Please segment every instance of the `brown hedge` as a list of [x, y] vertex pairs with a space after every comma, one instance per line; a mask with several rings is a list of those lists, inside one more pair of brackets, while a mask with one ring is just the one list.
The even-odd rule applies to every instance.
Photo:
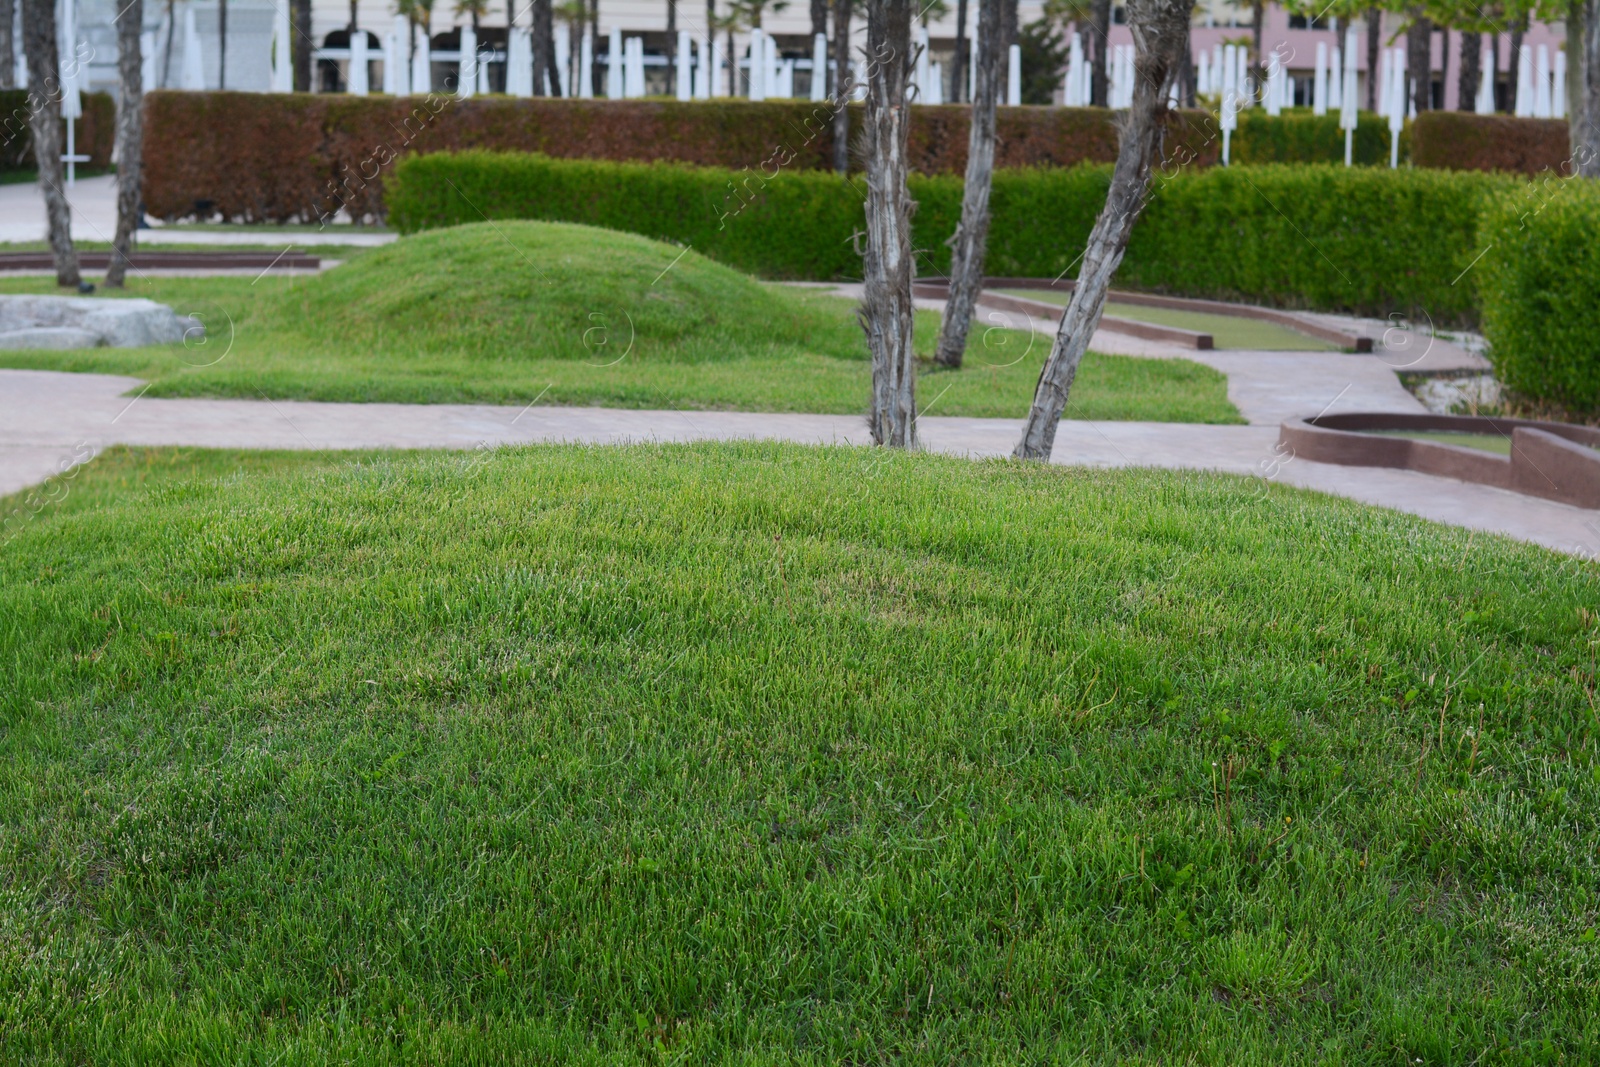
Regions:
[[1494, 171], [1531, 174], [1547, 170], [1570, 173], [1570, 141], [1567, 121], [1445, 111], [1430, 111], [1418, 115], [1411, 125], [1411, 154], [1414, 165], [1441, 169]]
[[[29, 120], [31, 113], [27, 90], [0, 90], [0, 146], [0, 171], [34, 168]], [[76, 146], [80, 154], [91, 156], [87, 165], [103, 167], [110, 164], [115, 135], [115, 104], [109, 92], [82, 93], [82, 116], [76, 123]]]
[[[832, 159], [831, 121], [823, 106], [800, 102], [593, 100], [368, 96], [284, 94], [156, 92], [147, 95], [144, 203], [149, 213], [169, 219], [194, 215], [242, 221], [312, 221], [342, 206], [358, 217], [382, 217], [382, 183], [392, 160], [403, 154], [471, 149], [538, 152], [554, 157], [647, 162], [661, 160], [736, 168], [771, 166], [777, 145], [791, 153], [790, 169], [827, 169]], [[1000, 109], [998, 165], [1006, 168], [1114, 160], [1118, 136], [1110, 113], [1103, 110], [1023, 107]], [[910, 140], [913, 168], [924, 173], [960, 173], [965, 167], [968, 113], [965, 107], [917, 107]], [[1179, 160], [1205, 166], [1218, 154], [1204, 113], [1186, 113], [1174, 122], [1168, 150]]]

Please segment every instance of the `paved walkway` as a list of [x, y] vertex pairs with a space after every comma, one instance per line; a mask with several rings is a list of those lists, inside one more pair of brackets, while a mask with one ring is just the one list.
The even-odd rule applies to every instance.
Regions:
[[[812, 444], [867, 444], [864, 420], [854, 416], [464, 405], [339, 404], [286, 401], [161, 399], [139, 396], [140, 382], [125, 377], [0, 370], [0, 494], [14, 492], [113, 444], [285, 449], [470, 448], [513, 443], [770, 439]], [[1060, 426], [1053, 462], [1101, 467], [1152, 466], [1250, 474], [1335, 494], [1469, 528], [1495, 532], [1576, 554], [1600, 554], [1600, 514], [1499, 490], [1410, 472], [1333, 466], [1279, 457], [1276, 425], [1220, 426], [1157, 423], [1066, 421]], [[931, 451], [977, 457], [1008, 456], [1020, 431], [1020, 420], [927, 417], [919, 423], [924, 444]]]
[[[246, 244], [281, 247], [291, 243], [300, 249], [323, 245], [368, 246], [396, 241], [398, 235], [345, 225], [331, 225], [324, 229], [264, 227], [226, 231], [196, 229], [186, 226], [166, 226], [152, 219], [152, 228], [138, 232], [138, 245], [185, 244], [231, 246]], [[72, 218], [73, 240], [111, 243], [116, 227], [115, 176], [104, 175], [79, 180], [67, 192]], [[0, 242], [43, 241], [46, 237], [46, 219], [43, 199], [36, 182], [0, 185]]]

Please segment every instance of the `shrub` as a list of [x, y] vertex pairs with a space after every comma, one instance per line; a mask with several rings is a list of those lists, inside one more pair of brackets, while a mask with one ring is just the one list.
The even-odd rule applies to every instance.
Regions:
[[[1321, 116], [1314, 115], [1309, 109], [1294, 109], [1274, 118], [1261, 109], [1248, 109], [1238, 115], [1238, 127], [1232, 137], [1230, 159], [1239, 164], [1284, 163], [1343, 163], [1345, 138], [1336, 112]], [[1358, 115], [1358, 125], [1352, 140], [1353, 163], [1387, 166], [1390, 156], [1390, 136], [1386, 119], [1375, 113], [1362, 111]], [[1401, 156], [1406, 159], [1409, 136], [1403, 131], [1401, 139]]]
[[1600, 238], [1600, 185], [1583, 178], [1538, 183], [1516, 193], [1497, 198], [1485, 212], [1481, 239], [1490, 249], [1476, 268], [1482, 300], [1483, 331], [1491, 346], [1497, 377], [1517, 394], [1589, 414], [1600, 412]]
[[[1425, 313], [1437, 323], [1469, 322], [1476, 312], [1471, 285], [1451, 285], [1477, 252], [1476, 217], [1485, 194], [1508, 185], [1501, 177], [1409, 170], [1279, 165], [1188, 170], [1161, 177], [1118, 276], [1122, 284], [1145, 289], [1382, 315]], [[859, 276], [861, 263], [851, 237], [862, 228], [862, 183], [819, 172], [783, 172], [768, 180], [754, 173], [668, 164], [618, 164], [482, 152], [412, 157], [400, 162], [390, 190], [391, 220], [404, 232], [489, 218], [529, 218], [588, 223], [689, 245], [708, 256], [766, 277], [832, 279]], [[1109, 167], [1086, 165], [1062, 169], [1032, 168], [996, 172], [987, 267], [990, 274], [1044, 277], [1071, 274], [1105, 198]], [[919, 274], [935, 277], [948, 269], [948, 240], [959, 218], [961, 181], [953, 175], [914, 175], [909, 185], [918, 205], [913, 221]]]
[[[598, 100], [368, 96], [234, 93], [154, 92], [147, 96], [145, 200], [149, 213], [169, 219], [194, 215], [248, 221], [309, 221], [342, 207], [357, 217], [381, 217], [385, 210], [383, 191], [391, 161], [404, 155], [470, 149], [539, 152], [552, 157], [644, 162], [667, 161], [758, 171], [781, 144], [792, 157], [784, 170], [831, 170], [833, 149], [831, 117], [825, 105], [797, 101], [685, 103], [665, 100]], [[1000, 108], [998, 165], [1005, 167], [1066, 166], [1116, 158], [1117, 136], [1113, 114], [1102, 109]], [[965, 171], [969, 111], [962, 106], [916, 107], [909, 148], [913, 170], [932, 175]], [[1202, 112], [1184, 112], [1174, 122], [1168, 145], [1173, 154], [1202, 166], [1217, 159], [1217, 143]]]
[[[34, 168], [29, 120], [31, 111], [27, 90], [0, 90], [0, 171]], [[110, 164], [115, 134], [115, 104], [110, 94], [104, 92], [82, 93], [82, 117], [75, 123], [77, 151], [90, 157], [88, 165], [103, 167]]]
[[1530, 174], [1548, 170], [1570, 173], [1570, 139], [1567, 121], [1429, 110], [1411, 122], [1412, 160], [1418, 166], [1445, 169], [1495, 171]]

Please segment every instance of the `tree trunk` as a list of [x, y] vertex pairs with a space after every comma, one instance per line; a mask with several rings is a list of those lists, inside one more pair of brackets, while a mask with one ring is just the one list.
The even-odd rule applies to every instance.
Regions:
[[[598, 0], [589, 0], [591, 85], [590, 90], [593, 96], [598, 97], [604, 95], [605, 84], [603, 71], [597, 61], [599, 32], [598, 13]], [[610, 61], [615, 63], [620, 61], [620, 57], [613, 56]]]
[[310, 92], [312, 83], [312, 45], [311, 0], [290, 0], [291, 19], [293, 23], [291, 49], [293, 90], [297, 92]]
[[853, 0], [833, 0], [833, 34], [832, 49], [835, 72], [833, 95], [834, 112], [832, 133], [833, 141], [834, 169], [841, 174], [848, 173], [850, 156], [850, 119], [848, 102], [853, 83], [849, 72], [850, 32]]
[[[1575, 174], [1589, 178], [1600, 178], [1600, 0], [1575, 0], [1572, 13], [1581, 19], [1581, 26], [1575, 28], [1572, 22], [1568, 22], [1570, 44], [1569, 53], [1569, 120]], [[1574, 76], [1573, 67], [1581, 68]]]
[[1526, 19], [1512, 23], [1508, 61], [1508, 75], [1506, 101], [1506, 112], [1515, 113], [1517, 90], [1520, 77], [1521, 45], [1526, 26]]
[[[1262, 53], [1263, 45], [1265, 4], [1263, 0], [1252, 0], [1252, 76], [1257, 86], [1263, 84], [1265, 75], [1265, 61]], [[1245, 87], [1240, 86], [1241, 92], [1246, 92]]]
[[1482, 34], [1478, 32], [1462, 32], [1460, 36], [1460, 46], [1458, 66], [1458, 111], [1472, 111], [1484, 76], [1481, 62]]
[[966, 68], [967, 58], [970, 50], [966, 33], [966, 26], [968, 18], [968, 0], [958, 0], [956, 36], [951, 66], [952, 90], [948, 98], [951, 103], [967, 103]]
[[1407, 52], [1407, 77], [1412, 80], [1412, 107], [1420, 114], [1432, 108], [1432, 76], [1431, 47], [1433, 32], [1433, 24], [1422, 12], [1420, 8], [1412, 8], [1413, 17], [1406, 34]]
[[[1019, 42], [1019, 19], [1018, 0], [1004, 0], [1002, 7], [1002, 54], [1006, 53], [1011, 45]], [[918, 3], [919, 10], [922, 5]]]
[[113, 241], [113, 250], [104, 283], [107, 288], [122, 288], [140, 213], [140, 197], [142, 177], [142, 58], [140, 32], [143, 20], [143, 0], [122, 0], [116, 19], [120, 87], [117, 111], [117, 221]]
[[1375, 7], [1368, 10], [1365, 44], [1366, 48], [1367, 98], [1366, 110], [1374, 112], [1378, 110], [1379, 57], [1380, 53], [1382, 28], [1382, 10]]
[[163, 48], [163, 62], [159, 88], [167, 88], [169, 84], [172, 54], [175, 35], [175, 6], [176, 0], [167, 0], [165, 20], [166, 30], [166, 36]]
[[48, 239], [53, 255], [58, 285], [77, 288], [81, 282], [77, 254], [70, 233], [70, 208], [63, 189], [62, 143], [63, 139], [55, 5], [54, 0], [23, 0], [23, 33], [29, 81], [29, 117], [33, 149], [47, 214]]
[[867, 198], [863, 304], [857, 314], [866, 333], [872, 362], [872, 389], [869, 424], [875, 444], [912, 449], [917, 445], [913, 332], [911, 224], [912, 205], [907, 184], [912, 0], [868, 0], [868, 79], [865, 124]]
[[227, 0], [218, 0], [219, 34], [219, 48], [218, 52], [219, 64], [219, 90], [226, 90], [227, 33]]
[[987, 232], [991, 221], [989, 204], [994, 163], [996, 111], [1000, 89], [999, 0], [980, 0], [977, 35], [978, 51], [975, 92], [971, 111], [969, 141], [961, 220], [951, 240], [952, 258], [948, 295], [935, 360], [946, 367], [959, 368], [962, 363], [972, 316], [983, 282]]
[[13, 36], [13, 27], [15, 15], [15, 0], [0, 0], [0, 89], [10, 89], [15, 87], [15, 67], [14, 63], [15, 47]]
[[667, 0], [667, 24], [666, 28], [667, 44], [667, 62], [666, 66], [668, 78], [667, 96], [675, 96], [677, 91], [677, 64], [675, 59], [677, 47], [677, 0]]
[[[557, 81], [554, 65], [549, 58], [553, 33], [553, 23], [551, 11], [551, 0], [533, 0], [530, 22], [530, 45], [532, 68], [532, 91], [535, 96], [546, 95], [546, 85], [555, 85]], [[510, 53], [508, 33], [507, 53], [509, 58]], [[508, 7], [508, 11], [515, 11], [515, 5]], [[549, 95], [560, 95], [556, 91]]]
[[562, 97], [564, 93], [562, 78], [564, 73], [559, 70], [553, 30], [553, 9], [552, 0], [542, 0], [542, 14], [537, 7], [534, 13], [535, 20], [542, 20], [544, 41], [544, 53], [542, 61], [548, 78], [547, 91], [551, 97]]
[[1097, 107], [1107, 107], [1109, 99], [1108, 90], [1108, 36], [1111, 17], [1111, 0], [1092, 0], [1090, 8], [1090, 105]]
[[714, 47], [717, 19], [715, 8], [715, 0], [707, 0], [706, 7], [706, 30], [707, 34], [701, 55], [701, 64], [707, 66], [706, 78], [709, 96], [717, 96], [715, 81], [716, 71], [709, 69], [709, 65]]
[[1014, 458], [1047, 461], [1051, 455], [1055, 434], [1081, 359], [1100, 320], [1111, 279], [1119, 265], [1148, 192], [1152, 169], [1158, 160], [1170, 85], [1180, 70], [1189, 46], [1189, 29], [1194, 0], [1128, 0], [1127, 13], [1136, 51], [1133, 103], [1120, 121], [1118, 155], [1104, 207], [1089, 237], [1075, 289], [1055, 335], [1050, 355], [1041, 373], [1023, 434], [1014, 451]]
[[813, 41], [818, 33], [826, 36], [829, 4], [827, 0], [810, 0], [810, 11], [811, 33]]

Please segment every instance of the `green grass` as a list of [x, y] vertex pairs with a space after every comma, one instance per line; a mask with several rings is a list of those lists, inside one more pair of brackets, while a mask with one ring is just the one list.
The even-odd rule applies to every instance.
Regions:
[[410, 457], [115, 451], [11, 515], [0, 573], [0, 1027], [8, 1060], [44, 1063], [833, 1063], [1580, 1064], [1600, 1055], [1596, 567], [1534, 548], [1249, 480], [1191, 473], [1093, 471], [858, 450], [740, 445], [533, 449]]
[[[1104, 314], [1113, 317], [1211, 334], [1216, 348], [1279, 351], [1337, 351], [1336, 347], [1311, 336], [1274, 323], [1229, 315], [1153, 307], [1111, 301], [1105, 305]], [[1011, 295], [1040, 300], [1065, 306], [1072, 294], [1055, 290], [1012, 289], [999, 291]]]
[[[0, 354], [0, 366], [128, 374], [155, 382], [150, 396], [237, 396], [349, 401], [526, 403], [541, 395], [547, 403], [627, 407], [852, 413], [864, 410], [871, 380], [863, 335], [848, 301], [807, 291], [761, 283], [691, 252], [633, 235], [563, 224], [507, 222], [445, 229], [403, 239], [313, 278], [152, 278], [127, 290], [202, 316], [213, 332], [205, 347]], [[1229, 423], [1242, 421], [1226, 397], [1225, 376], [1197, 364], [1094, 355], [1083, 363], [1068, 414], [1076, 418]], [[930, 415], [1024, 416], [1051, 339], [987, 328], [974, 331], [965, 370], [924, 372], [919, 399]], [[938, 316], [924, 312], [917, 323], [918, 349], [932, 355]], [[48, 279], [0, 281], [10, 291], [49, 290]]]

